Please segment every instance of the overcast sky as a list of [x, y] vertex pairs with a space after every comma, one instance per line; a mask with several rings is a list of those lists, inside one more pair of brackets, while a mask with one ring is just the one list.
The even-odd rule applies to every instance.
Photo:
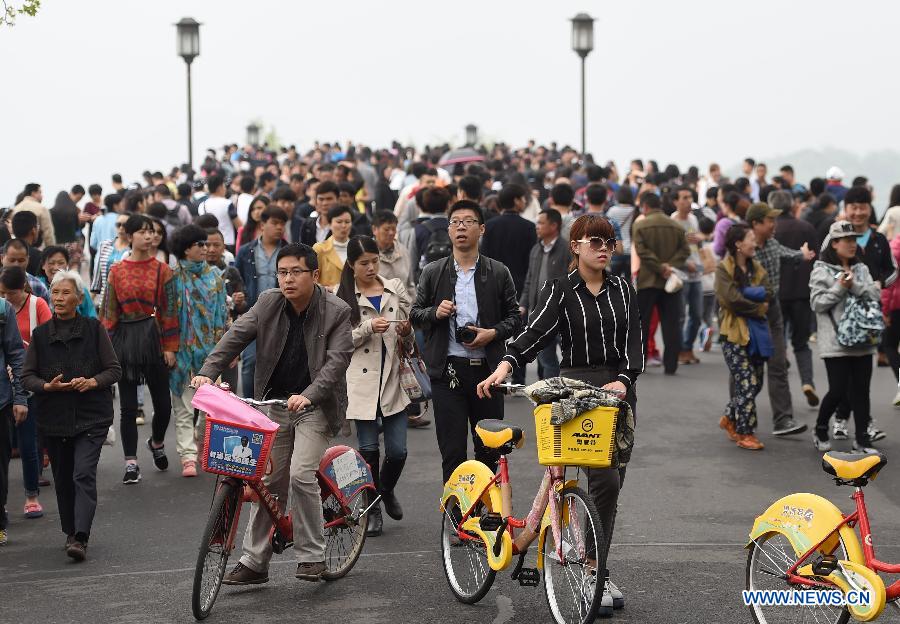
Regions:
[[587, 58], [588, 148], [600, 160], [612, 158], [623, 168], [633, 156], [704, 167], [713, 159], [729, 167], [748, 154], [761, 159], [803, 148], [838, 147], [860, 153], [896, 146], [900, 133], [897, 28], [900, 6], [890, 2], [778, 1], [739, 2], [647, 0], [640, 2], [501, 1], [257, 2], [235, 1], [126, 2], [109, 0], [45, 1], [36, 18], [20, 17], [15, 28], [0, 30], [3, 77], [0, 101], [0, 205], [7, 205], [27, 181], [43, 183], [46, 196], [72, 184], [100, 182], [107, 190], [112, 171], [134, 181], [143, 169], [164, 169], [186, 160], [185, 66], [176, 53], [174, 22], [188, 15], [201, 22], [201, 54], [194, 64], [194, 163], [208, 146], [243, 140], [247, 123], [256, 117], [275, 127], [282, 140], [303, 147], [315, 139], [357, 141], [380, 147], [394, 138], [419, 143], [460, 140], [466, 123], [477, 123], [483, 137], [521, 144], [528, 140], [579, 142], [579, 58], [570, 50], [570, 17], [583, 10], [597, 17], [594, 52]]

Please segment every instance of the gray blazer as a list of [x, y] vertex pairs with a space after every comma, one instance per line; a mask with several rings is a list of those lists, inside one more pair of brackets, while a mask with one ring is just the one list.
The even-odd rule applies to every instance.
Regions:
[[[301, 394], [314, 405], [322, 409], [329, 423], [333, 435], [339, 431], [345, 419], [347, 403], [346, 373], [354, 350], [350, 322], [350, 308], [344, 301], [329, 292], [320, 285], [316, 285], [304, 325], [304, 337], [311, 383]], [[253, 307], [237, 319], [206, 360], [198, 375], [216, 379], [227, 367], [254, 339], [257, 343], [257, 356], [254, 379], [255, 399], [262, 399], [286, 343], [290, 322], [285, 309], [286, 300], [279, 289], [271, 289], [262, 293]]]
[[[520, 298], [519, 303], [527, 312], [531, 312], [537, 304], [538, 295], [543, 285], [538, 282], [543, 245], [540, 241], [530, 251], [528, 271]], [[570, 246], [568, 240], [561, 236], [556, 241], [548, 255], [547, 280], [561, 279], [567, 276], [569, 264], [571, 260]]]

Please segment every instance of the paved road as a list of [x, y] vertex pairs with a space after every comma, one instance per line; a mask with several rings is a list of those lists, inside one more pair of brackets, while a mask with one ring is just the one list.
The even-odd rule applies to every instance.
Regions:
[[[767, 397], [760, 400], [760, 435], [767, 449], [757, 453], [737, 449], [716, 426], [727, 391], [725, 368], [720, 353], [702, 354], [702, 364], [681, 368], [676, 377], [664, 377], [659, 369], [651, 369], [639, 382], [637, 444], [622, 495], [611, 560], [612, 576], [626, 594], [627, 608], [616, 613], [615, 621], [675, 623], [751, 621], [740, 601], [745, 569], [744, 540], [755, 516], [778, 497], [795, 490], [830, 496], [842, 509], [849, 509], [848, 490], [838, 490], [823, 473], [807, 433], [794, 439], [774, 439]], [[71, 564], [64, 555], [52, 490], [43, 495], [46, 518], [29, 521], [20, 516], [21, 473], [15, 460], [12, 467], [10, 543], [0, 551], [0, 622], [189, 622], [192, 572], [197, 546], [212, 493], [212, 478], [182, 479], [176, 471], [156, 473], [145, 450], [140, 453], [145, 479], [137, 486], [121, 486], [121, 447], [104, 448], [100, 468], [100, 501], [87, 563]], [[223, 588], [209, 622], [315, 621], [324, 624], [343, 622], [458, 622], [489, 623], [550, 621], [541, 588], [521, 588], [504, 574], [479, 606], [457, 604], [446, 585], [438, 555], [440, 471], [433, 427], [409, 433], [410, 459], [398, 491], [407, 513], [402, 524], [387, 520], [384, 536], [368, 540], [356, 568], [341, 582], [312, 584], [295, 580], [289, 555], [275, 557], [269, 585], [249, 589]], [[876, 369], [873, 385], [873, 411], [889, 437], [879, 445], [894, 460], [867, 490], [881, 559], [900, 560], [900, 466], [900, 414], [888, 405], [896, 390], [889, 369]], [[532, 440], [510, 459], [516, 478], [514, 501], [520, 513], [529, 504], [541, 475]], [[524, 399], [507, 399], [507, 418], [533, 431], [530, 407]], [[806, 407], [795, 376], [791, 378], [797, 417], [811, 424], [815, 413]], [[825, 372], [817, 363], [817, 378], [824, 390]], [[167, 441], [174, 455], [173, 435]]]

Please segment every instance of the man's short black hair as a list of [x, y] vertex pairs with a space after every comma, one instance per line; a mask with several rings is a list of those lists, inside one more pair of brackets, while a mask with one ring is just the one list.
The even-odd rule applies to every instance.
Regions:
[[23, 195], [27, 197], [32, 195], [40, 189], [41, 185], [37, 183], [27, 183], [24, 188]]
[[159, 184], [154, 188], [155, 192], [159, 194], [164, 197], [171, 197], [171, 192], [168, 186], [164, 184]]
[[74, 195], [83, 195], [85, 194], [85, 190], [83, 186], [79, 184], [75, 184], [72, 188], [71, 190], [71, 194]]
[[281, 207], [271, 204], [264, 209], [260, 215], [260, 222], [263, 223], [271, 219], [281, 220], [284, 224], [288, 222], [288, 217], [286, 212]]
[[327, 219], [329, 223], [343, 214], [348, 214], [351, 218], [351, 222], [352, 222], [354, 215], [353, 209], [349, 206], [341, 205], [337, 205], [329, 209], [327, 213]]
[[616, 193], [616, 202], [621, 205], [632, 205], [634, 201], [634, 195], [630, 186], [626, 184], [619, 187], [618, 191]]
[[25, 210], [21, 210], [13, 214], [11, 221], [12, 230], [14, 238], [24, 238], [30, 234], [34, 228], [38, 227], [38, 220], [35, 213]]
[[788, 173], [792, 175], [794, 174], [794, 170], [793, 167], [789, 164], [785, 164], [780, 167], [780, 172], [784, 173]]
[[251, 175], [245, 175], [241, 177], [240, 186], [241, 192], [248, 194], [252, 193], [255, 186], [255, 181]]
[[118, 184], [122, 184], [122, 177], [119, 173], [115, 173], [113, 174], [112, 175], [112, 182]]
[[446, 213], [452, 199], [449, 192], [446, 188], [438, 187], [422, 188], [417, 194], [417, 202], [421, 195], [422, 203], [422, 212], [429, 214], [439, 214]]
[[547, 208], [540, 211], [539, 215], [544, 214], [549, 222], [555, 224], [561, 229], [563, 221], [561, 213], [557, 210], [552, 208]]
[[602, 206], [607, 202], [608, 196], [608, 190], [606, 186], [602, 184], [594, 183], [587, 186], [585, 190], [585, 196], [588, 203], [595, 206]]
[[606, 171], [603, 167], [596, 165], [591, 165], [586, 168], [587, 178], [589, 182], [601, 182], [606, 176]]
[[170, 242], [170, 249], [177, 259], [184, 259], [187, 250], [197, 242], [206, 241], [208, 237], [207, 233], [205, 229], [195, 224], [188, 224], [179, 228], [174, 232]]
[[219, 188], [223, 185], [224, 181], [222, 176], [217, 174], [207, 177], [207, 184], [208, 190], [210, 194], [217, 192]]
[[299, 243], [292, 243], [281, 248], [278, 252], [276, 258], [276, 268], [281, 259], [287, 257], [292, 257], [305, 261], [306, 269], [315, 270], [319, 269], [318, 262], [318, 256], [312, 247]]
[[748, 164], [754, 167], [756, 166], [756, 160], [750, 157], [748, 157], [744, 159], [744, 163]]
[[571, 185], [565, 183], [561, 183], [553, 186], [550, 193], [550, 197], [555, 205], [564, 206], [570, 206], [574, 203], [575, 192]]
[[483, 193], [483, 185], [481, 180], [478, 176], [470, 175], [466, 175], [461, 178], [458, 183], [458, 188], [465, 194], [466, 198], [476, 201], [480, 201]]
[[428, 168], [427, 164], [420, 162], [416, 162], [412, 164], [410, 170], [410, 174], [415, 177], [419, 178], [427, 172]]
[[139, 231], [146, 230], [155, 231], [154, 222], [156, 221], [152, 218], [143, 214], [132, 214], [124, 224], [124, 230], [129, 235], [133, 235]]
[[515, 206], [515, 200], [521, 198], [525, 199], [528, 195], [528, 190], [519, 184], [511, 183], [503, 186], [498, 194], [497, 201], [500, 210], [512, 210]]
[[316, 195], [319, 195], [329, 193], [333, 193], [337, 198], [339, 195], [339, 188], [336, 182], [330, 180], [326, 180], [318, 185], [316, 189]]
[[845, 195], [844, 200], [844, 205], [858, 203], [867, 204], [871, 204], [871, 193], [867, 187], [863, 186], [852, 186]]
[[88, 194], [91, 196], [102, 195], [102, 187], [98, 184], [91, 184], [88, 188]]
[[272, 202], [276, 201], [283, 200], [293, 203], [297, 201], [297, 196], [295, 192], [287, 186], [283, 186], [275, 190], [272, 195]]
[[385, 224], [398, 224], [398, 219], [392, 210], [376, 210], [372, 216], [372, 227], [375, 228]]
[[661, 208], [661, 198], [652, 191], [644, 191], [639, 198], [639, 203], [640, 207], [645, 208], [645, 207], [652, 210], [657, 210]]
[[152, 217], [163, 220], [166, 218], [168, 212], [166, 206], [161, 202], [152, 202], [146, 209], [146, 214]]
[[2, 253], [4, 256], [7, 254], [8, 250], [12, 248], [16, 248], [21, 250], [27, 254], [28, 252], [28, 246], [25, 242], [17, 238], [8, 240], [3, 246]]
[[208, 228], [218, 228], [219, 224], [218, 218], [214, 215], [210, 213], [204, 213], [206, 214], [198, 215], [195, 219], [193, 223], [205, 229]]
[[468, 210], [474, 212], [479, 223], [483, 225], [484, 223], [484, 214], [479, 204], [469, 200], [460, 200], [452, 205], [447, 212], [447, 216], [448, 220], [452, 218], [455, 213], [462, 210]]
[[265, 171], [260, 175], [259, 180], [259, 186], [261, 187], [269, 183], [277, 180], [276, 176], [272, 172]]

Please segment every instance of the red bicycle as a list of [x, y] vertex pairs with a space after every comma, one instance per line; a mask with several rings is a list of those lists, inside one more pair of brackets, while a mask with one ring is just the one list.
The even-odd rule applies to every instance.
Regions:
[[[286, 402], [281, 400], [258, 401], [241, 398], [220, 387], [206, 384], [198, 389], [192, 402], [194, 407], [207, 413], [206, 426], [201, 463], [203, 470], [218, 475], [214, 496], [201, 542], [195, 570], [192, 598], [192, 612], [197, 620], [205, 619], [210, 613], [219, 591], [234, 544], [242, 507], [245, 502], [256, 502], [272, 517], [271, 545], [276, 554], [294, 545], [291, 515], [283, 513], [282, 502], [268, 490], [262, 480], [267, 471], [269, 453], [278, 428], [259, 408], [275, 405], [286, 408]], [[335, 580], [347, 574], [355, 564], [363, 548], [369, 510], [381, 498], [370, 496], [375, 490], [369, 466], [357, 451], [347, 446], [339, 445], [326, 449], [317, 471], [323, 506], [326, 572], [321, 576], [326, 580]]]

